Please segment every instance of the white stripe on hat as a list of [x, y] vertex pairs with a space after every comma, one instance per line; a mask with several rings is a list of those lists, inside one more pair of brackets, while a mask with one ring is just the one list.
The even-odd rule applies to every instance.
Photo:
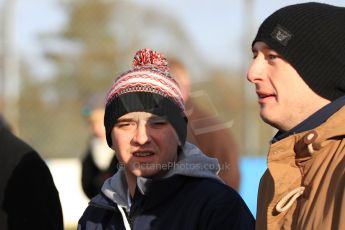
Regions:
[[[164, 95], [170, 98], [184, 111], [184, 103], [182, 98], [182, 94], [177, 84], [174, 80], [169, 77], [165, 76], [153, 71], [147, 70], [138, 70], [136, 71], [132, 71], [124, 75], [117, 79], [117, 80], [113, 85], [108, 95], [107, 100], [108, 101], [115, 96], [121, 94], [128, 93], [130, 92], [124, 92], [125, 89], [132, 88], [131, 92], [135, 92], [134, 86], [146, 86], [155, 89], [160, 92]], [[140, 92], [140, 90], [137, 91]]]

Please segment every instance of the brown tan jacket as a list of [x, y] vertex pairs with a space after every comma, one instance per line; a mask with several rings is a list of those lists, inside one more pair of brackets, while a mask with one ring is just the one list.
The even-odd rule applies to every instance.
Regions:
[[223, 179], [226, 184], [238, 191], [240, 184], [240, 180], [239, 159], [237, 145], [234, 137], [231, 132], [230, 128], [224, 123], [216, 117], [202, 109], [195, 103], [191, 101], [187, 101], [186, 106], [188, 110], [188, 124], [187, 141], [199, 147], [201, 151], [207, 155], [218, 159], [220, 166], [219, 176]]
[[268, 155], [268, 168], [261, 179], [259, 188], [256, 227], [258, 229], [299, 229], [303, 230], [312, 229], [328, 230], [339, 229], [345, 229], [345, 114], [345, 105], [320, 126], [312, 130], [290, 136], [271, 145]]

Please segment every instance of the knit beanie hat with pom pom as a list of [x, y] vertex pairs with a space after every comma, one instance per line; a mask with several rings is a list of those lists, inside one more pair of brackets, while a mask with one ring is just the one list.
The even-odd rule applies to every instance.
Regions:
[[166, 118], [174, 128], [179, 138], [181, 145], [184, 145], [187, 133], [187, 118], [185, 114], [185, 107], [181, 92], [177, 83], [169, 73], [168, 62], [162, 54], [149, 49], [143, 49], [136, 52], [132, 65], [132, 69], [124, 73], [117, 78], [107, 95], [106, 101], [104, 123], [106, 131], [107, 142], [110, 147], [112, 146], [111, 132], [118, 118], [130, 112], [148, 112]]

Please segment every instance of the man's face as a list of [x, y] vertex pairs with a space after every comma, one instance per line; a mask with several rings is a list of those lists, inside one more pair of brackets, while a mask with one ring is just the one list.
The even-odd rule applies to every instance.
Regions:
[[330, 102], [313, 92], [300, 76], [294, 68], [276, 52], [268, 47], [265, 43], [259, 41], [254, 44], [253, 49], [253, 60], [248, 70], [247, 77], [248, 81], [255, 84], [258, 101], [260, 105], [260, 115], [265, 122], [281, 130], [287, 131], [294, 127], [319, 109]]
[[124, 166], [127, 173], [130, 173], [136, 176], [149, 177], [158, 176], [164, 173], [173, 162], [176, 162], [177, 158], [177, 148], [179, 143], [177, 134], [169, 122], [164, 118], [145, 112], [131, 112], [120, 117], [114, 127], [111, 134], [112, 138], [113, 148], [117, 154], [118, 159]]

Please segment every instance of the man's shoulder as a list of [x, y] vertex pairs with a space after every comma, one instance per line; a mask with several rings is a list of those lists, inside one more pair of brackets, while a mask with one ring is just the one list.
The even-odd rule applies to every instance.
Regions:
[[22, 140], [10, 132], [6, 130], [0, 130], [0, 144], [1, 148], [0, 155], [1, 164], [0, 165], [5, 164], [6, 168], [10, 168], [11, 166], [16, 165], [21, 161], [22, 165], [27, 164], [29, 165], [33, 163], [42, 163], [43, 161], [38, 153], [30, 146]]
[[28, 152], [35, 152], [35, 150], [29, 145], [21, 139], [9, 131], [4, 129], [0, 129], [0, 142], [2, 151], [0, 152], [7, 153], [11, 153], [24, 154]]

